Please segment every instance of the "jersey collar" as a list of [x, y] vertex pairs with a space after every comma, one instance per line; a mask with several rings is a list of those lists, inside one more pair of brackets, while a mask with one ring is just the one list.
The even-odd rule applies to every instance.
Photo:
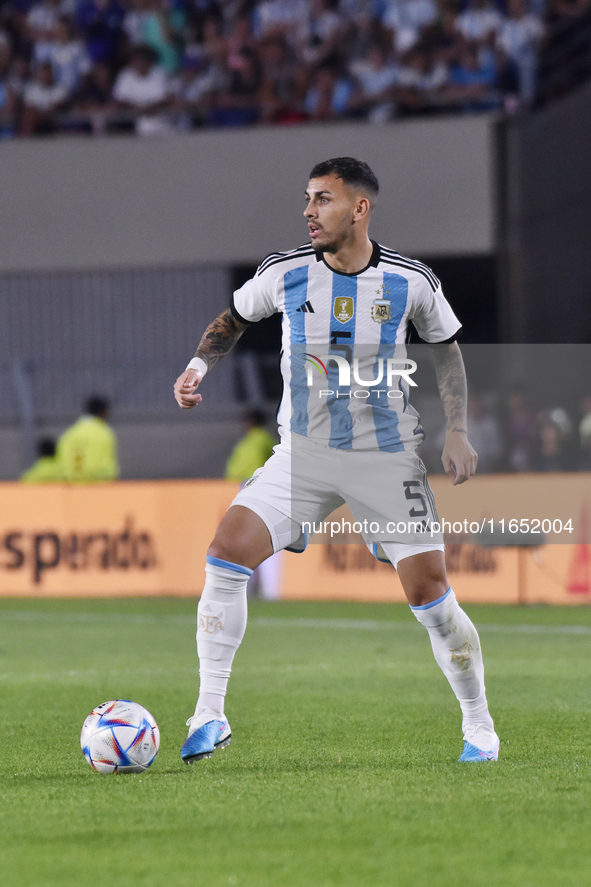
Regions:
[[359, 271], [350, 273], [339, 271], [333, 268], [326, 262], [323, 251], [316, 254], [316, 261], [322, 261], [327, 268], [333, 273], [349, 277], [358, 276], [364, 273], [369, 267], [373, 267], [377, 268], [381, 257], [380, 248], [379, 244], [372, 240], [371, 242], [373, 247], [370, 259], [367, 265]]

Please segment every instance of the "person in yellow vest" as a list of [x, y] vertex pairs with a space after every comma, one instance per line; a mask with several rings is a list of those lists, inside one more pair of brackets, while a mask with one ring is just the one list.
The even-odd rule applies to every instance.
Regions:
[[90, 397], [85, 406], [85, 414], [81, 417], [60, 436], [57, 446], [57, 457], [66, 482], [81, 483], [115, 480], [119, 475], [119, 469], [115, 433], [106, 421], [109, 407], [108, 400], [98, 396]]
[[227, 463], [225, 476], [227, 480], [237, 481], [244, 483], [262, 466], [272, 454], [273, 448], [277, 442], [265, 427], [265, 415], [261, 410], [253, 409], [245, 414], [244, 419], [247, 430], [246, 434], [238, 441], [231, 454]]
[[[242, 484], [246, 483], [271, 455], [277, 441], [268, 431], [265, 426], [266, 416], [261, 410], [253, 409], [245, 413], [244, 420], [247, 430], [245, 435], [238, 441], [231, 454], [227, 463], [225, 476], [227, 480], [237, 481]], [[261, 597], [267, 600], [276, 600], [279, 596], [280, 575], [282, 552], [277, 552], [259, 565], [250, 578], [248, 585], [248, 596], [253, 597]]]
[[38, 459], [29, 469], [22, 474], [20, 480], [25, 483], [38, 483], [59, 482], [64, 480], [64, 476], [59, 461], [56, 456], [56, 442], [51, 438], [43, 438], [38, 441], [37, 447]]

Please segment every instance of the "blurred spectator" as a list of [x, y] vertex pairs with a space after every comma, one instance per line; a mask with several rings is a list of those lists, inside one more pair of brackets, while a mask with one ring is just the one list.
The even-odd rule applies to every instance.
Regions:
[[34, 50], [33, 57], [36, 63], [48, 62], [52, 67], [56, 84], [64, 88], [68, 96], [72, 95], [78, 87], [83, 76], [90, 70], [91, 62], [82, 41], [74, 38], [71, 20], [65, 16], [59, 16], [54, 31], [54, 36], [50, 39], [36, 43]]
[[123, 22], [123, 29], [130, 44], [135, 45], [143, 45], [145, 36], [146, 24], [148, 17], [150, 0], [128, 0], [126, 7], [127, 10]]
[[392, 46], [395, 52], [399, 56], [418, 44], [426, 29], [437, 20], [438, 12], [434, 0], [388, 0], [382, 20], [385, 27], [391, 34]]
[[437, 60], [427, 51], [418, 46], [409, 51], [403, 60], [398, 76], [398, 82], [396, 93], [399, 108], [407, 113], [415, 113], [439, 104], [441, 100], [442, 90], [448, 80], [448, 73], [447, 66], [442, 62]]
[[499, 27], [497, 34], [496, 45], [503, 55], [507, 63], [515, 67], [519, 101], [523, 107], [532, 106], [535, 96], [538, 48], [544, 32], [544, 27], [539, 17], [528, 12], [525, 0], [508, 0], [508, 16]]
[[4, 76], [7, 72], [9, 67], [11, 56], [12, 42], [9, 33], [5, 31], [1, 26], [0, 28], [0, 78]]
[[504, 421], [504, 434], [508, 450], [507, 455], [508, 469], [514, 471], [526, 471], [530, 469], [531, 457], [535, 447], [537, 433], [535, 413], [527, 403], [522, 388], [514, 387], [509, 394], [506, 406], [506, 413]]
[[[364, 56], [370, 46], [377, 43], [383, 46], [388, 54], [393, 51], [391, 35], [378, 16], [373, 14], [371, 4], [368, 3], [364, 5], [360, 4], [352, 11], [347, 13], [347, 20], [350, 26], [346, 35], [346, 41], [342, 48], [350, 63]], [[341, 1], [340, 8], [344, 6]]]
[[456, 25], [457, 17], [455, 10], [443, 6], [438, 21], [426, 32], [425, 42], [436, 61], [441, 62], [448, 66], [457, 60], [464, 41], [459, 38]]
[[263, 0], [255, 5], [254, 16], [254, 29], [257, 40], [261, 40], [270, 37], [283, 37], [290, 43], [295, 44], [297, 37], [306, 26], [309, 12], [309, 0]]
[[334, 55], [346, 31], [346, 23], [337, 10], [337, 0], [310, 0], [310, 8], [307, 18], [298, 35], [299, 51], [300, 56], [305, 63], [310, 66], [319, 65]]
[[171, 81], [171, 89], [174, 96], [174, 106], [178, 113], [178, 121], [180, 128], [191, 128], [198, 125], [202, 125], [211, 110], [212, 103], [216, 94], [223, 89], [225, 82], [223, 74], [219, 69], [216, 64], [204, 57], [187, 57], [183, 62], [180, 73]]
[[37, 445], [37, 452], [39, 457], [35, 463], [21, 476], [20, 480], [25, 483], [35, 483], [58, 482], [65, 480], [59, 461], [56, 456], [56, 442], [51, 438], [41, 438]]
[[42, 41], [52, 39], [55, 35], [59, 18], [69, 11], [67, 6], [63, 0], [42, 0], [42, 2], [32, 4], [27, 15], [26, 22], [28, 34], [29, 38], [33, 41]]
[[567, 445], [563, 432], [558, 424], [550, 418], [542, 417], [539, 426], [537, 445], [531, 459], [531, 470], [539, 472], [571, 471], [578, 467], [572, 451]]
[[170, 75], [178, 69], [180, 58], [177, 44], [178, 40], [177, 28], [182, 28], [184, 17], [173, 7], [167, 7], [165, 0], [151, 0], [145, 14], [140, 42], [150, 46], [156, 53], [158, 62]]
[[252, 31], [251, 20], [249, 16], [240, 16], [234, 21], [225, 44], [227, 48], [228, 58], [230, 66], [238, 53], [245, 49], [255, 52], [257, 49], [257, 44]]
[[245, 48], [237, 52], [229, 64], [227, 88], [218, 95], [208, 120], [215, 125], [232, 126], [253, 124], [259, 119], [261, 102], [261, 90], [263, 81], [262, 68], [257, 55], [251, 49]]
[[169, 132], [171, 128], [170, 118], [167, 112], [172, 103], [171, 87], [166, 73], [163, 68], [156, 64], [156, 54], [149, 46], [136, 46], [132, 51], [128, 67], [122, 70], [116, 79], [113, 91], [113, 98], [119, 110], [128, 110], [134, 118], [136, 133], [143, 135], [151, 135]]
[[468, 0], [467, 8], [458, 17], [456, 23], [457, 30], [466, 41], [476, 42], [482, 45], [493, 46], [498, 32], [502, 24], [503, 18], [497, 7], [489, 0]]
[[154, 50], [158, 64], [164, 68], [169, 74], [177, 70], [179, 63], [179, 54], [177, 44], [180, 39], [176, 29], [181, 29], [184, 24], [184, 16], [178, 14], [174, 7], [166, 5], [165, 0], [128, 0], [131, 6], [123, 21], [123, 28], [130, 43], [136, 46], [149, 46]]
[[571, 441], [573, 437], [573, 424], [567, 411], [561, 407], [556, 407], [541, 412], [538, 417], [538, 423], [542, 422], [547, 419], [557, 425], [561, 431], [565, 441]]
[[248, 411], [243, 418], [247, 433], [238, 442], [232, 451], [226, 466], [226, 479], [243, 483], [253, 476], [256, 470], [263, 466], [272, 453], [277, 440], [268, 432], [265, 426], [266, 420], [265, 414], [260, 410], [254, 409]]
[[497, 419], [487, 407], [485, 399], [481, 394], [471, 393], [468, 399], [467, 411], [468, 437], [478, 456], [478, 470], [483, 473], [492, 472], [499, 469], [499, 462], [503, 449], [501, 428]]
[[93, 482], [115, 480], [119, 475], [119, 467], [117, 458], [115, 433], [107, 423], [109, 404], [107, 400], [98, 396], [92, 396], [86, 403], [85, 414], [60, 436], [57, 446], [57, 457], [65, 479], [70, 482]]
[[497, 82], [497, 73], [492, 52], [485, 48], [479, 49], [476, 44], [465, 44], [459, 51], [458, 60], [451, 68], [445, 89], [445, 96], [448, 101], [459, 106], [464, 110], [485, 110], [495, 108], [499, 103], [499, 97], [495, 87]]
[[340, 63], [332, 61], [324, 63], [318, 67], [313, 75], [304, 103], [305, 110], [311, 120], [326, 121], [342, 116], [346, 112], [352, 91], [351, 81], [342, 74]]
[[14, 128], [16, 115], [17, 101], [18, 97], [12, 86], [10, 73], [12, 56], [11, 51], [11, 42], [9, 36], [4, 31], [0, 30], [0, 138], [12, 135]]
[[16, 134], [25, 135], [21, 128], [21, 122], [24, 92], [30, 78], [30, 70], [27, 58], [15, 54], [11, 59], [9, 68], [1, 82], [2, 102], [2, 108], [0, 115], [2, 122], [1, 133], [3, 137], [10, 137]]
[[76, 100], [75, 109], [87, 123], [90, 130], [93, 134], [101, 134], [107, 131], [112, 109], [112, 101], [113, 79], [110, 66], [104, 61], [95, 63], [85, 78]]
[[339, 11], [344, 18], [358, 26], [364, 21], [370, 18], [374, 17], [375, 12], [380, 9], [380, 4], [376, 4], [375, 0], [339, 0], [337, 5]]
[[263, 119], [275, 123], [284, 123], [297, 122], [306, 118], [301, 108], [306, 88], [306, 77], [303, 68], [298, 65], [294, 55], [283, 38], [278, 37], [265, 40], [261, 47], [262, 76], [261, 97], [261, 110]]
[[37, 66], [34, 78], [25, 85], [23, 97], [23, 107], [20, 130], [21, 135], [46, 135], [54, 132], [56, 128], [55, 115], [57, 111], [64, 108], [68, 97], [67, 89], [56, 82], [52, 65], [48, 62], [43, 62]]
[[117, 0], [81, 0], [77, 7], [75, 21], [80, 33], [83, 37], [88, 55], [94, 63], [103, 62], [114, 63], [120, 53], [123, 36], [123, 22], [125, 14], [124, 6]]
[[223, 34], [222, 25], [219, 19], [215, 17], [210, 17], [205, 20], [203, 30], [203, 39], [201, 44], [199, 44], [200, 54], [202, 54], [212, 63], [217, 64], [220, 68], [225, 66], [228, 49], [228, 43]]
[[349, 69], [355, 80], [356, 86], [349, 100], [349, 109], [360, 113], [372, 122], [385, 122], [393, 118], [395, 110], [393, 86], [398, 82], [399, 66], [389, 59], [386, 51], [380, 43], [374, 43], [369, 46], [364, 56], [356, 61], [352, 62]]

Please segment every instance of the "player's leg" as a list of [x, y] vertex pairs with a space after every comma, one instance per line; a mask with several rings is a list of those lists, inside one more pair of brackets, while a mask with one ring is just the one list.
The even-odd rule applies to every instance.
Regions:
[[417, 619], [427, 629], [436, 660], [450, 684], [460, 704], [465, 745], [460, 761], [497, 760], [499, 742], [488, 708], [485, 690], [483, 661], [478, 633], [468, 616], [460, 607], [448, 582], [443, 550], [427, 550], [405, 556], [405, 546], [386, 543], [383, 547], [394, 562], [412, 611]]
[[206, 581], [198, 607], [197, 647], [200, 664], [200, 692], [196, 710], [206, 707], [221, 715], [224, 709], [224, 699], [234, 657], [244, 635], [247, 618], [247, 602], [246, 589], [251, 572], [273, 552], [271, 537], [266, 524], [253, 510], [240, 505], [232, 505], [226, 513], [208, 550], [206, 562]]
[[429, 486], [425, 467], [414, 450], [395, 453], [371, 453], [368, 459], [362, 452], [357, 458], [358, 465], [352, 481], [348, 482], [346, 499], [356, 520], [375, 521], [380, 528], [376, 536], [367, 535], [365, 541], [378, 557], [380, 546], [398, 571], [406, 596], [416, 617], [428, 631], [436, 660], [444, 673], [461, 705], [465, 743], [461, 760], [477, 760], [496, 758], [498, 751], [498, 741], [488, 709], [485, 693], [482, 657], [478, 635], [471, 621], [459, 606], [447, 579], [441, 534], [432, 532], [434, 525], [439, 523], [432, 492]]
[[267, 462], [240, 491], [220, 524], [207, 556], [206, 582], [198, 608], [197, 646], [200, 663], [200, 692], [195, 714], [189, 721], [189, 737], [181, 752], [183, 759], [190, 761], [205, 757], [229, 741], [230, 729], [223, 711], [224, 699], [234, 656], [245, 632], [247, 612], [247, 583], [253, 569], [273, 553], [292, 546], [302, 551], [303, 522], [321, 520], [343, 501], [326, 481], [327, 469], [314, 471], [316, 464], [313, 460], [307, 463], [301, 477], [293, 474], [290, 447], [279, 445]]
[[188, 720], [189, 736], [181, 752], [181, 757], [188, 763], [210, 756], [215, 749], [229, 744], [231, 736], [230, 728], [224, 713], [225, 696], [235, 654], [245, 633], [247, 618], [247, 582], [254, 569], [274, 552], [270, 533], [264, 521], [252, 509], [239, 505], [232, 505], [226, 513], [219, 526], [208, 551], [205, 570], [206, 580], [198, 606], [197, 621], [197, 648], [200, 666], [200, 690], [194, 716]]

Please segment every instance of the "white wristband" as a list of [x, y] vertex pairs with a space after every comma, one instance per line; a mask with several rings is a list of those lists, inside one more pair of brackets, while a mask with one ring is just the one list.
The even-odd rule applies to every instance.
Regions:
[[186, 370], [194, 370], [201, 374], [203, 378], [207, 372], [208, 368], [206, 364], [202, 359], [198, 357], [194, 357], [189, 363], [186, 368]]

